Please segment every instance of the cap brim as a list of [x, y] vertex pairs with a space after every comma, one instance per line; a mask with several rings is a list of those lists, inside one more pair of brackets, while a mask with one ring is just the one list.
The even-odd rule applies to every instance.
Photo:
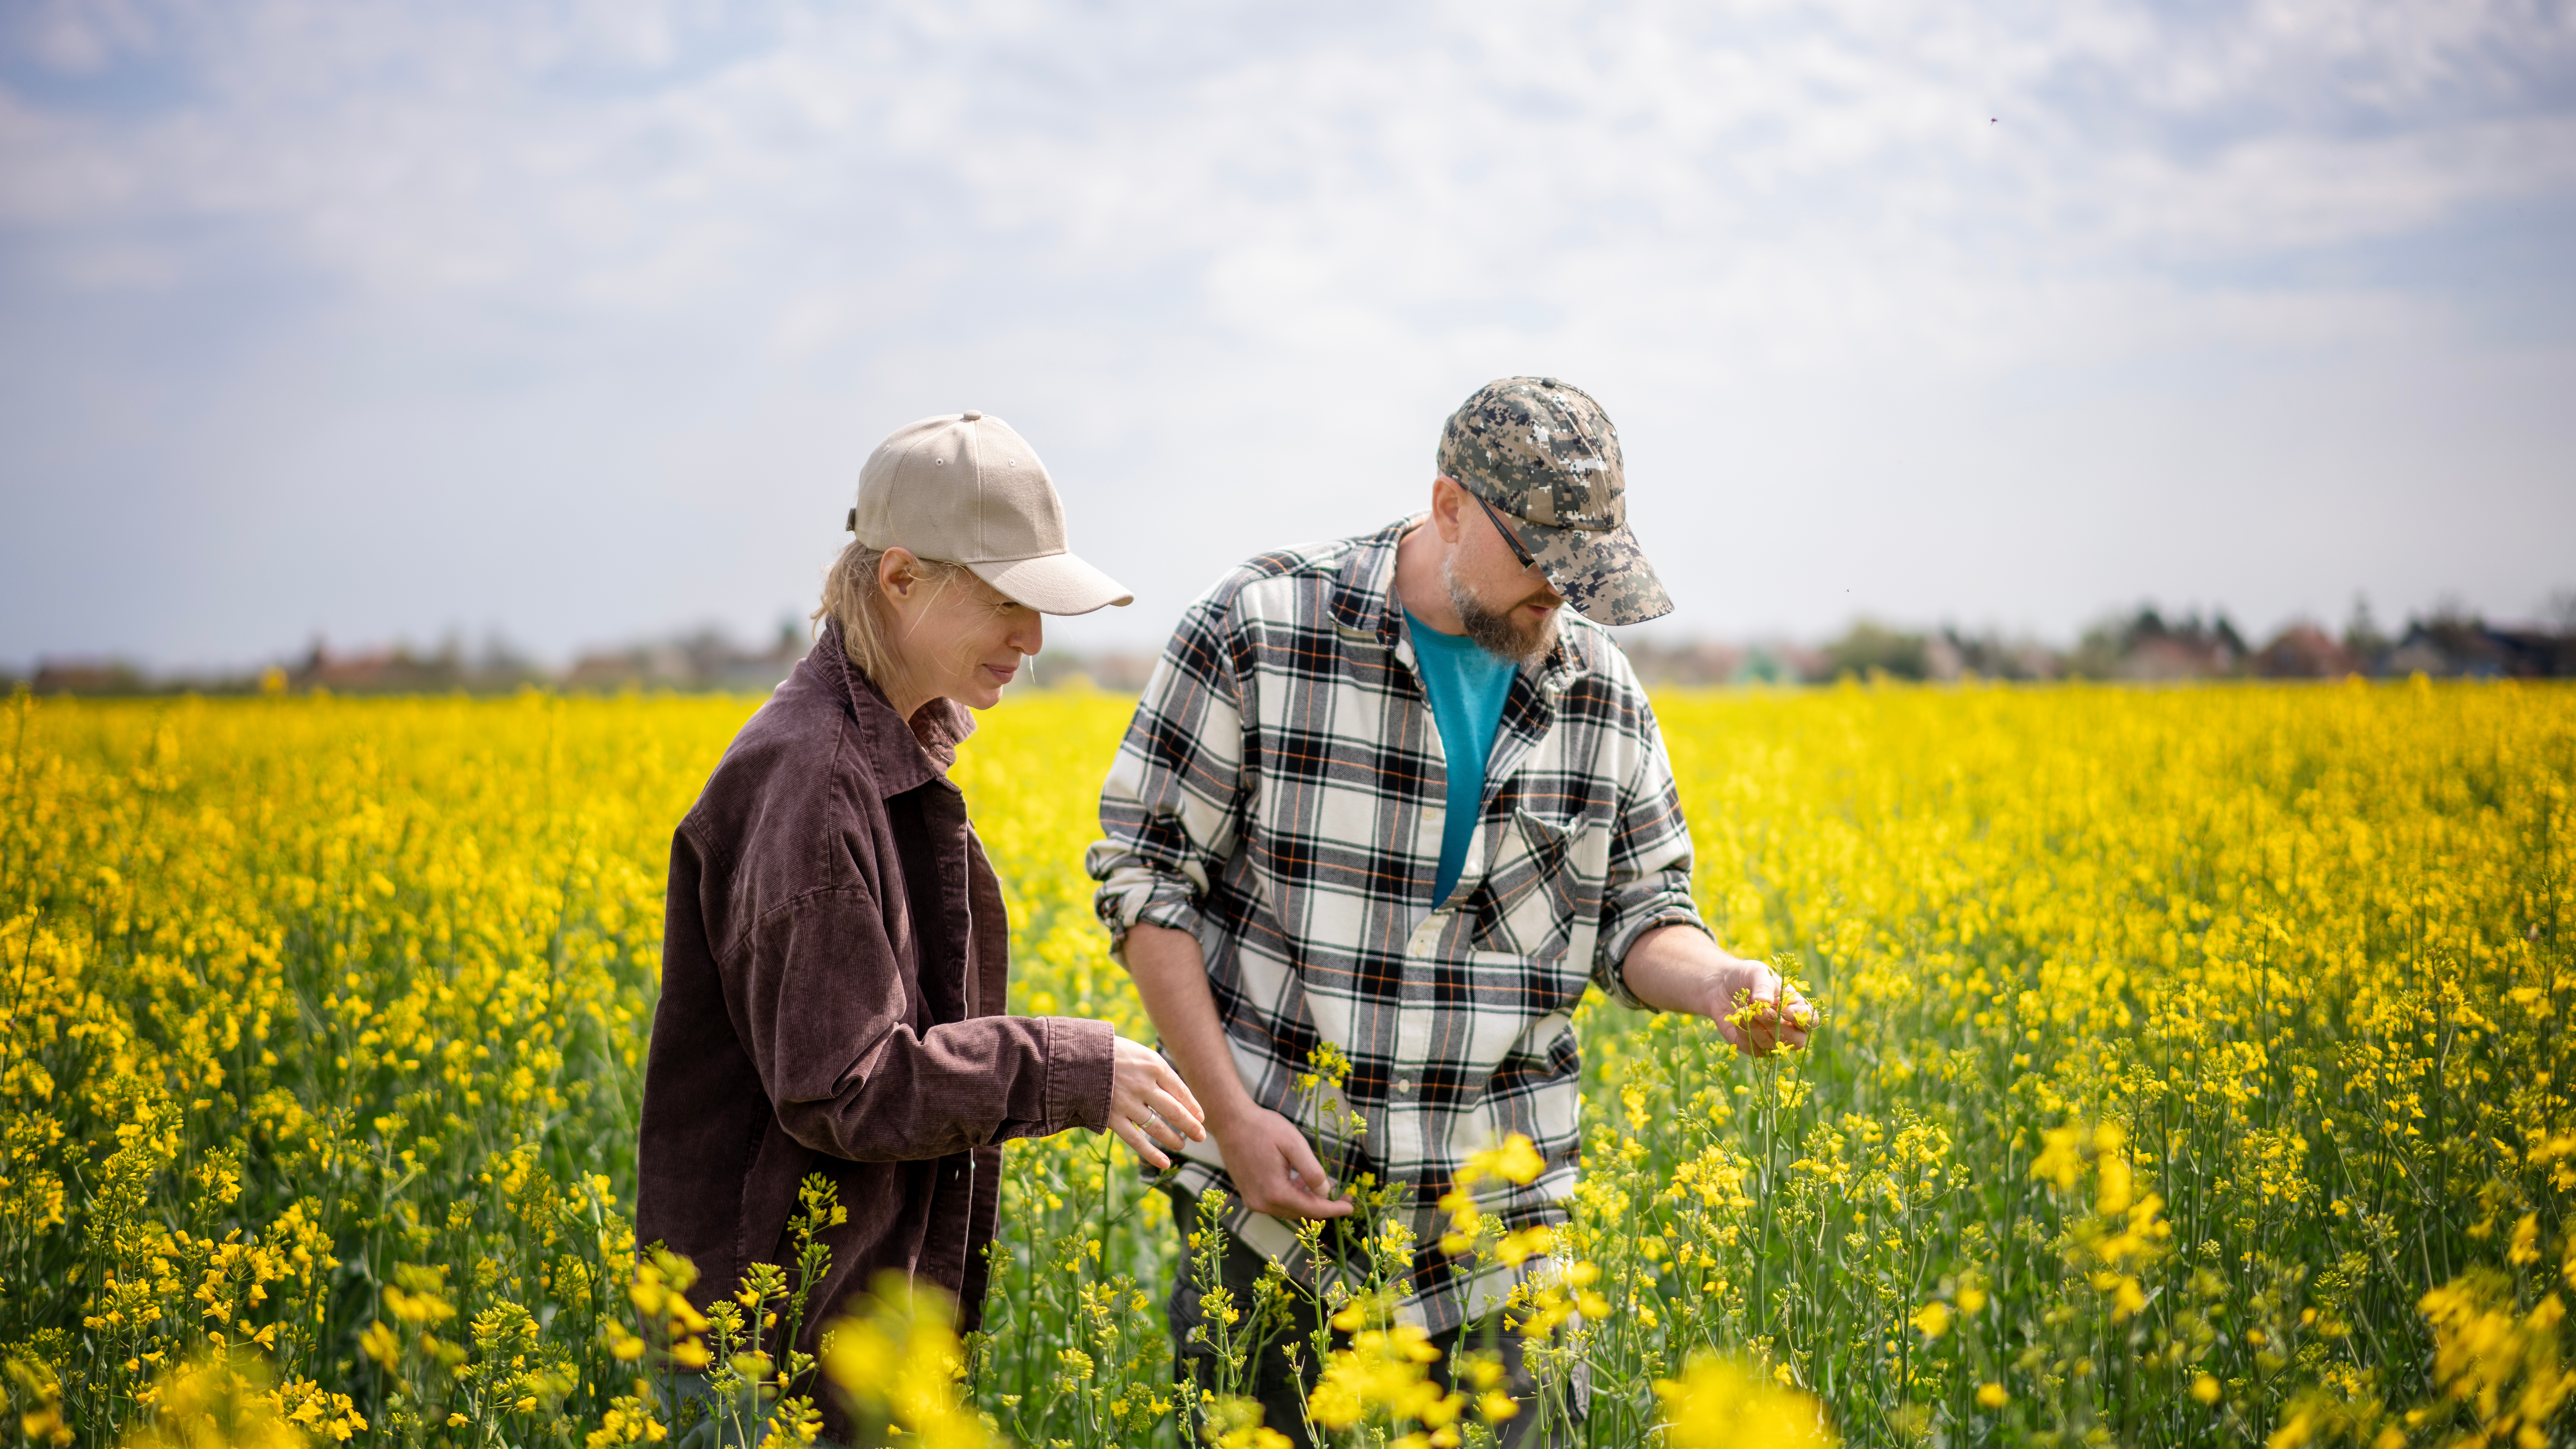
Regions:
[[1516, 518], [1517, 532], [1555, 588], [1577, 612], [1596, 623], [1618, 627], [1641, 623], [1670, 614], [1675, 607], [1635, 538], [1624, 524], [1612, 530], [1595, 531], [1536, 524]]
[[1018, 560], [965, 565], [970, 571], [1014, 601], [1046, 614], [1065, 615], [1086, 614], [1108, 606], [1130, 604], [1133, 593], [1099, 570], [1068, 553]]

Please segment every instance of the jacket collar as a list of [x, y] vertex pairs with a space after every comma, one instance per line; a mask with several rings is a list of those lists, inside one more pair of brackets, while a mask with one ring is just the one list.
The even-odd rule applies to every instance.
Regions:
[[[1428, 517], [1417, 513], [1357, 541], [1336, 573], [1328, 610], [1338, 633], [1348, 642], [1375, 642], [1417, 671], [1394, 586], [1398, 542]], [[1520, 667], [1519, 673], [1541, 697], [1551, 701], [1577, 678], [1592, 669], [1590, 650], [1598, 646], [1590, 630], [1566, 628], [1560, 619], [1556, 642], [1546, 656]]]
[[880, 687], [849, 661], [838, 619], [828, 619], [799, 669], [811, 671], [819, 689], [840, 703], [857, 725], [862, 755], [883, 797], [897, 796], [935, 779], [954, 790], [944, 775], [955, 763], [957, 746], [976, 729], [971, 712], [951, 699], [933, 698], [908, 722], [899, 717]]

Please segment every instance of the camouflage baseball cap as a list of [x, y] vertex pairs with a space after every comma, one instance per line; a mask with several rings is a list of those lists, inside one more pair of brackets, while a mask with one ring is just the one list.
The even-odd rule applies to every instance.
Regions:
[[1622, 457], [1614, 428], [1598, 403], [1582, 390], [1554, 378], [1514, 377], [1488, 383], [1447, 419], [1438, 453], [1438, 470], [1493, 506], [1567, 603], [1597, 624], [1637, 624], [1670, 613], [1674, 606], [1626, 524]]

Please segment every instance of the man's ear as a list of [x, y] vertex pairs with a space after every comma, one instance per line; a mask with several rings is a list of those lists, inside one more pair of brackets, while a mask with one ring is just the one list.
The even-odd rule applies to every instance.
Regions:
[[1431, 521], [1444, 543], [1455, 546], [1462, 536], [1467, 495], [1462, 485], [1443, 475], [1435, 477], [1432, 495]]

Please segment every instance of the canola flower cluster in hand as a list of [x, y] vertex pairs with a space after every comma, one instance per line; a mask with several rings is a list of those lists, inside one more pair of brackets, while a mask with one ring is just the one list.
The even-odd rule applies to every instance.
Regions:
[[[1538, 1371], [1590, 1380], [1578, 1443], [2563, 1443], [2576, 1430], [2565, 1306], [2576, 1289], [2576, 1112], [2568, 1093], [2576, 696], [2557, 689], [2424, 687], [1872, 690], [1663, 696], [1657, 704], [1698, 845], [1702, 909], [1731, 948], [1780, 961], [1827, 1013], [1812, 1052], [1747, 1062], [1702, 1022], [1584, 1006], [1586, 1168], [1566, 1223], [1500, 1222], [1456, 1183], [1442, 1249], [1526, 1266], [1518, 1317]], [[1197, 1271], [1167, 1203], [1114, 1140], [1076, 1133], [1010, 1147], [985, 1329], [958, 1342], [890, 1287], [838, 1328], [822, 1364], [799, 1366], [746, 1336], [792, 1298], [794, 1268], [737, 1313], [738, 1342], [676, 1296], [687, 1265], [637, 1254], [629, 1223], [636, 1086], [651, 1013], [668, 833], [754, 700], [15, 703], [0, 721], [0, 1179], [0, 1350], [14, 1436], [33, 1442], [650, 1443], [691, 1433], [664, 1388], [690, 1368], [769, 1384], [744, 1402], [796, 1440], [835, 1381], [876, 1428], [934, 1442], [1083, 1446], [1274, 1441], [1225, 1382], [1176, 1386], [1161, 1304], [1175, 1275]], [[1091, 915], [1080, 858], [1128, 700], [1068, 692], [1016, 700], [985, 717], [957, 767], [1013, 913], [1016, 1007], [1150, 1028]], [[1350, 1225], [1369, 1274], [1310, 1353], [1328, 1381], [1308, 1420], [1336, 1444], [1479, 1444], [1514, 1417], [1489, 1357], [1437, 1365], [1376, 1297], [1411, 1246], [1372, 1210]], [[1268, 1301], [1234, 1305], [1230, 1341], [1258, 1332]]]

